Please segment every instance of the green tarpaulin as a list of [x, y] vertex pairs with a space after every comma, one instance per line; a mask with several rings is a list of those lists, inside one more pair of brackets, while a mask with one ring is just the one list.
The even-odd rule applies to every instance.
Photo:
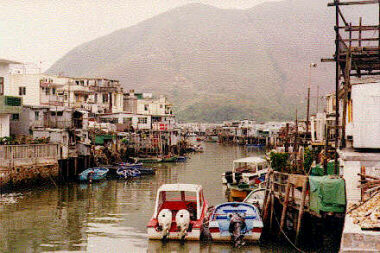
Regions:
[[[318, 164], [314, 167], [312, 167], [311, 174], [313, 176], [324, 176], [323, 170], [323, 166], [319, 164]], [[327, 175], [334, 175], [335, 163], [334, 161], [331, 161], [327, 163]], [[336, 174], [339, 175], [339, 171]], [[339, 166], [338, 165], [338, 170], [339, 170]]]
[[320, 211], [327, 212], [338, 212], [340, 213], [345, 212], [346, 201], [345, 190], [345, 183], [343, 179], [339, 178], [333, 178], [330, 176], [309, 176], [310, 192], [310, 209], [315, 212], [320, 213]]
[[98, 145], [104, 145], [104, 141], [107, 140], [111, 140], [115, 138], [113, 135], [99, 135], [95, 136], [95, 144]]

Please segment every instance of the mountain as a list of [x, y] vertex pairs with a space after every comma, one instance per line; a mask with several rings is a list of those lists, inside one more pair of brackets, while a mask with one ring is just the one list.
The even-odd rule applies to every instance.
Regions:
[[[294, 118], [296, 105], [303, 112], [306, 105], [304, 101], [308, 79], [309, 62], [318, 63], [318, 67], [312, 70], [312, 93], [315, 94], [317, 83], [320, 87], [320, 95], [334, 89], [334, 64], [320, 63], [320, 58], [332, 56], [334, 49], [334, 34], [333, 25], [335, 21], [334, 9], [326, 7], [326, 1], [306, 0], [287, 0], [279, 2], [268, 2], [246, 10], [232, 9], [222, 9], [202, 4], [189, 4], [166, 12], [133, 26], [119, 30], [76, 47], [55, 63], [47, 72], [53, 74], [63, 73], [69, 76], [104, 76], [121, 80], [124, 88], [167, 95], [175, 106], [175, 111], [179, 120], [200, 121], [218, 121], [243, 118], [254, 118], [260, 120], [278, 120]], [[315, 104], [315, 97], [311, 102]]]

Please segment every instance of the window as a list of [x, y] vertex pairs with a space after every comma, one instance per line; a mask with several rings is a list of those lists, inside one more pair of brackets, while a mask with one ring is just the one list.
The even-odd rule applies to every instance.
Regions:
[[138, 118], [138, 123], [141, 124], [147, 124], [147, 118]]
[[144, 105], [144, 110], [147, 111], [148, 111], [149, 107], [149, 105]]
[[163, 108], [163, 104], [160, 104], [160, 108], [162, 109]]
[[103, 94], [103, 103], [109, 102], [108, 101], [108, 94]]
[[12, 114], [11, 120], [16, 121], [20, 120], [19, 119], [19, 114]]
[[63, 116], [63, 111], [58, 111], [57, 114], [57, 116]]
[[48, 95], [50, 95], [50, 88], [46, 88], [45, 90], [45, 94]]
[[21, 96], [22, 95], [26, 95], [26, 87], [22, 87], [24, 86], [20, 87], [19, 88], [19, 95]]
[[4, 95], [4, 77], [0, 77], [0, 95]]
[[55, 95], [56, 93], [56, 88], [52, 88], [52, 94]]
[[98, 96], [97, 95], [99, 94], [95, 93], [95, 95], [94, 100], [96, 104], [98, 101]]
[[39, 111], [35, 111], [35, 121], [38, 121], [39, 119]]
[[132, 123], [132, 118], [123, 118], [123, 124], [128, 124]]

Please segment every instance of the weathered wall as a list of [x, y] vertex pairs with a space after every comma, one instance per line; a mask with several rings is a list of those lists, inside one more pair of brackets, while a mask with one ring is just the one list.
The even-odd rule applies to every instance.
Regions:
[[59, 172], [59, 168], [58, 163], [54, 163], [56, 164], [44, 165], [21, 166], [10, 168], [0, 168], [0, 188], [2, 188], [11, 185], [15, 186], [40, 180], [45, 181], [50, 181], [54, 178], [58, 177]]
[[0, 114], [0, 137], [5, 137], [10, 135], [10, 129], [9, 124], [10, 126], [10, 115], [8, 114]]

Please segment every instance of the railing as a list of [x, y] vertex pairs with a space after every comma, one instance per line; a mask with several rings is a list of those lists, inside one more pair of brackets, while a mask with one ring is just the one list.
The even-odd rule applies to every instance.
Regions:
[[26, 145], [0, 145], [0, 167], [10, 167], [23, 165], [44, 164], [48, 164], [53, 162], [57, 162], [59, 158], [58, 148], [58, 144], [30, 144]]

